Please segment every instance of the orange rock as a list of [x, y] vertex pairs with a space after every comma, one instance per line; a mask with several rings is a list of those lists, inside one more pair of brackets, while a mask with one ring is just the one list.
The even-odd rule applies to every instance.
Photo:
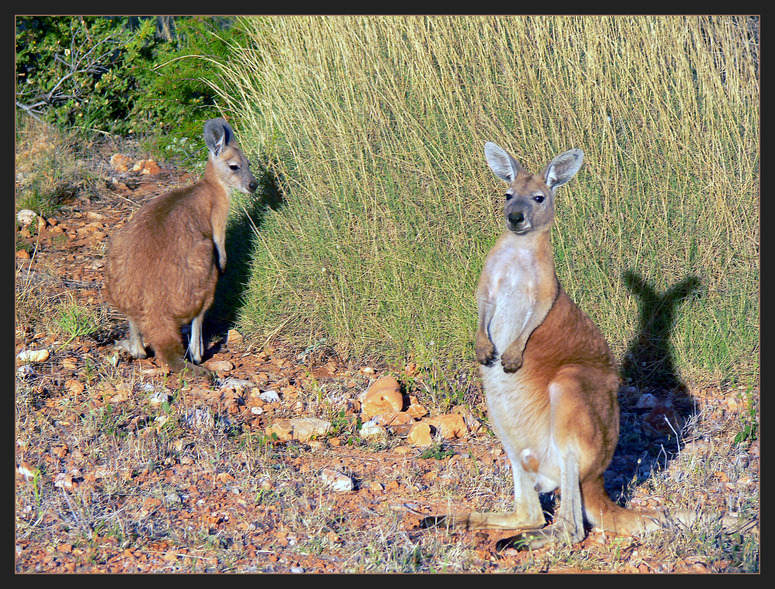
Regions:
[[322, 436], [326, 434], [330, 427], [330, 423], [324, 420], [316, 418], [293, 418], [289, 419], [282, 419], [274, 423], [265, 430], [267, 437], [276, 434], [278, 441], [286, 442], [292, 439], [303, 442], [308, 442], [316, 436]]
[[266, 429], [266, 435], [270, 437], [274, 434], [277, 436], [278, 441], [285, 442], [292, 439], [293, 427], [290, 422], [290, 420], [285, 419], [274, 423]]
[[379, 424], [386, 427], [391, 426], [405, 425], [414, 423], [415, 419], [406, 412], [387, 412], [378, 416], [376, 420]]
[[424, 420], [439, 431], [444, 439], [461, 438], [467, 436], [468, 430], [465, 421], [461, 415], [452, 413], [453, 414], [445, 414]]
[[410, 430], [407, 437], [407, 441], [414, 446], [422, 447], [432, 445], [431, 429], [427, 422], [417, 422]]
[[398, 390], [400, 389], [400, 385], [394, 377], [390, 376], [383, 376], [376, 380], [371, 386], [368, 390], [373, 391], [383, 389], [393, 389]]
[[66, 381], [65, 386], [66, 388], [71, 394], [78, 395], [84, 392], [85, 386], [83, 383], [76, 379], [70, 379]]
[[116, 153], [111, 156], [110, 160], [110, 164], [116, 171], [121, 172], [125, 172], [129, 170], [129, 164], [131, 163], [131, 159], [127, 154]]
[[403, 407], [403, 397], [400, 391], [400, 386], [394, 377], [382, 377], [376, 381], [363, 395], [361, 402], [361, 412], [369, 418], [389, 412], [400, 412]]
[[377, 416], [374, 419], [379, 425], [388, 429], [392, 434], [402, 436], [407, 434], [416, 420], [406, 412], [397, 412], [391, 411]]
[[227, 360], [212, 360], [212, 359], [205, 363], [206, 367], [214, 371], [219, 373], [224, 372], [228, 372], [234, 369], [234, 365]]
[[52, 452], [57, 458], [62, 459], [68, 454], [69, 449], [66, 443], [62, 443], [61, 445], [52, 448]]
[[156, 162], [152, 159], [143, 159], [134, 164], [132, 168], [132, 172], [138, 172], [144, 175], [155, 175], [161, 172], [161, 169]]
[[409, 406], [407, 409], [407, 413], [412, 417], [418, 419], [422, 418], [428, 414], [428, 410], [422, 405], [418, 402], [415, 396], [409, 396]]

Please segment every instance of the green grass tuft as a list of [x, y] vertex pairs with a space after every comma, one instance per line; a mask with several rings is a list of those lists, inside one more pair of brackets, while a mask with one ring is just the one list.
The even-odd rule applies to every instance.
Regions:
[[241, 317], [242, 327], [261, 338], [279, 336], [305, 347], [324, 338], [349, 354], [467, 370], [474, 367], [475, 288], [482, 261], [501, 230], [500, 203], [503, 186], [488, 170], [481, 150], [488, 139], [508, 148], [527, 168], [539, 173], [553, 156], [573, 146], [585, 150], [585, 164], [576, 178], [558, 191], [557, 223], [553, 235], [558, 274], [566, 290], [598, 324], [621, 360], [638, 334], [642, 302], [625, 284], [626, 273], [634, 273], [655, 293], [666, 293], [689, 278], [700, 281], [692, 297], [671, 300], [673, 317], [666, 339], [677, 376], [694, 382], [758, 378], [759, 307], [759, 108], [758, 39], [754, 20], [734, 17], [553, 17], [329, 17], [243, 18], [251, 42], [225, 66], [221, 101], [239, 119], [242, 144], [271, 164], [284, 203], [261, 217]]

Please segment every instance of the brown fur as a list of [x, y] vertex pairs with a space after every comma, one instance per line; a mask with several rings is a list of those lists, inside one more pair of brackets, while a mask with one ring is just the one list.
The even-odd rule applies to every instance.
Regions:
[[[479, 320], [476, 338], [476, 356], [479, 361], [491, 422], [510, 459], [514, 479], [515, 509], [509, 513], [471, 513], [428, 518], [424, 525], [434, 525], [442, 521], [470, 529], [494, 528], [527, 530], [503, 544], [534, 548], [556, 538], [572, 544], [585, 538], [584, 520], [611, 533], [636, 534], [667, 524], [670, 520], [663, 512], [638, 512], [613, 504], [603, 488], [603, 474], [613, 456], [619, 436], [618, 378], [615, 361], [599, 329], [571, 300], [557, 281], [549, 234], [554, 218], [554, 190], [571, 178], [579, 168], [584, 154], [574, 149], [555, 158], [540, 176], [527, 173], [511, 155], [492, 143], [484, 148], [490, 168], [509, 184], [504, 209], [507, 230], [486, 257], [477, 292]], [[560, 489], [561, 505], [552, 524], [547, 526], [537, 494]], [[693, 512], [672, 515], [686, 524], [695, 518]]]
[[229, 204], [229, 191], [232, 187], [250, 194], [257, 188], [257, 181], [250, 171], [248, 163], [233, 137], [233, 131], [223, 119], [214, 119], [205, 123], [205, 138], [210, 152], [203, 179], [193, 185], [175, 189], [156, 198], [142, 207], [126, 224], [112, 236], [107, 256], [105, 287], [107, 297], [130, 320], [130, 337], [116, 344], [135, 357], [145, 357], [144, 343], [148, 343], [170, 371], [179, 371], [187, 367], [197, 374], [208, 374], [205, 368], [183, 361], [184, 349], [181, 339], [181, 326], [193, 321], [189, 352], [195, 362], [200, 362], [202, 353], [201, 326], [203, 315], [212, 303], [219, 273], [224, 271], [226, 262], [225, 233]]

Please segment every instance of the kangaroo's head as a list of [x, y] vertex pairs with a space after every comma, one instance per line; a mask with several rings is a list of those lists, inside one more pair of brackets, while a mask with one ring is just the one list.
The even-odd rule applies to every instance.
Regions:
[[583, 160], [583, 152], [578, 149], [572, 149], [554, 158], [540, 176], [528, 173], [510, 153], [492, 142], [486, 142], [485, 147], [485, 156], [489, 166], [496, 176], [509, 184], [505, 194], [504, 214], [507, 228], [516, 235], [524, 235], [533, 232], [549, 231], [554, 217], [554, 193], [556, 188], [571, 179], [579, 169]]
[[232, 188], [247, 194], [253, 194], [258, 186], [258, 182], [250, 170], [249, 162], [239, 147], [231, 127], [223, 118], [209, 119], [204, 126], [204, 138], [209, 151], [209, 160], [212, 165], [215, 179], [226, 188]]

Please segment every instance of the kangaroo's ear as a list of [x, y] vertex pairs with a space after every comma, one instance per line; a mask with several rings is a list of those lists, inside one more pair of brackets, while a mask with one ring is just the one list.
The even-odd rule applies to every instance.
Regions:
[[204, 134], [205, 142], [208, 148], [213, 155], [218, 156], [226, 145], [230, 143], [234, 135], [232, 129], [225, 119], [221, 118], [206, 120], [204, 127]]
[[579, 170], [583, 162], [583, 152], [579, 149], [574, 148], [563, 153], [554, 158], [545, 169], [543, 175], [545, 182], [550, 189], [554, 189], [570, 180]]
[[487, 142], [484, 147], [485, 157], [490, 168], [497, 177], [508, 183], [513, 182], [519, 171], [523, 170], [522, 166], [505, 150], [492, 142]]

